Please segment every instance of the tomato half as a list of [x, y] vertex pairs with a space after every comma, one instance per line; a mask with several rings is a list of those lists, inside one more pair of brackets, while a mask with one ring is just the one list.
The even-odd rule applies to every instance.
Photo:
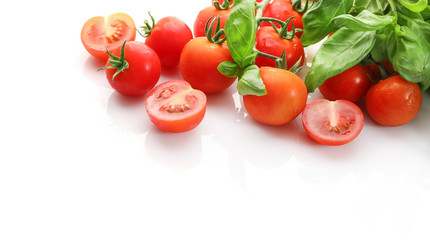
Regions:
[[102, 60], [107, 60], [109, 57], [106, 51], [107, 47], [111, 52], [121, 47], [124, 41], [134, 41], [136, 36], [135, 24], [132, 18], [128, 15], [124, 13], [116, 13], [105, 17], [97, 16], [86, 21], [81, 30], [81, 40], [86, 50], [93, 56]]
[[243, 96], [244, 105], [248, 113], [256, 120], [262, 123], [270, 125], [283, 125], [295, 119], [301, 112], [306, 105], [307, 97], [307, 89], [302, 79], [292, 72], [283, 69], [268, 67], [260, 67], [260, 75], [266, 88], [267, 94], [262, 96], [248, 95]]
[[[296, 28], [303, 29], [303, 24], [302, 15], [297, 12], [294, 8], [290, 0], [273, 0], [272, 2], [267, 5], [263, 13], [263, 17], [269, 17], [278, 19], [282, 21], [286, 21], [286, 20], [291, 17], [295, 17], [290, 21], [292, 21], [295, 27]], [[263, 26], [271, 26], [269, 22], [265, 22], [260, 25]], [[288, 27], [288, 31], [292, 31], [292, 26], [291, 23]], [[296, 35], [300, 38], [302, 34], [302, 32], [297, 32]], [[281, 26], [277, 23], [275, 23], [276, 26], [279, 27]]]
[[206, 109], [206, 105], [207, 101], [206, 96], [203, 92], [193, 89], [188, 82], [181, 80], [171, 80], [158, 85], [148, 93], [145, 104], [146, 106], [146, 110], [151, 121], [159, 128], [164, 131], [176, 133], [181, 132], [185, 132], [193, 129], [198, 126], [204, 117]]
[[338, 145], [342, 145], [352, 141], [358, 136], [362, 129], [364, 124], [364, 116], [360, 108], [352, 102], [345, 100], [330, 101], [326, 99], [314, 99], [309, 102], [304, 109], [302, 115], [302, 123], [309, 136], [316, 141], [322, 144], [335, 146]]
[[178, 65], [181, 53], [183, 48], [193, 37], [191, 30], [184, 21], [178, 18], [174, 17], [164, 17], [157, 22], [149, 35], [144, 42], [153, 49], [158, 55], [160, 59], [161, 65], [164, 67], [173, 67]]
[[418, 84], [409, 82], [405, 80], [399, 75], [395, 75], [379, 82], [370, 88], [367, 93], [365, 99], [365, 103], [367, 111], [373, 120], [382, 125], [387, 126], [398, 126], [403, 125], [411, 121], [419, 112], [422, 102], [422, 93]]
[[185, 80], [190, 83], [193, 88], [200, 90], [206, 93], [210, 93], [219, 92], [227, 88], [232, 85], [236, 78], [228, 77], [225, 76], [220, 73], [217, 68], [220, 63], [226, 61], [233, 61], [226, 43], [220, 44], [211, 43], [204, 37], [199, 37], [192, 40], [184, 47], [180, 59], [180, 70], [184, 79]]
[[[304, 48], [300, 39], [296, 36], [291, 40], [280, 37], [276, 30], [271, 26], [262, 27], [257, 31], [256, 40], [256, 48], [262, 52], [278, 57], [285, 51], [286, 55], [286, 59], [287, 65], [290, 68], [296, 64], [300, 59], [300, 66], [303, 66], [305, 59], [305, 55]], [[267, 66], [276, 67], [276, 61], [270, 58], [262, 56], [257, 56], [255, 63], [258, 67]]]
[[[161, 70], [160, 62], [156, 53], [144, 43], [135, 41], [127, 42], [124, 46], [124, 57], [129, 66], [113, 78], [114, 75], [117, 71], [117, 69], [106, 69], [106, 76], [112, 87], [119, 93], [128, 96], [139, 96], [145, 94], [154, 87], [160, 78]], [[119, 57], [121, 54], [121, 49], [116, 49], [110, 53]], [[112, 65], [108, 61], [106, 65], [107, 67]]]
[[363, 98], [367, 91], [370, 87], [372, 83], [371, 79], [372, 73], [370, 67], [361, 65], [357, 65], [337, 75], [326, 80], [319, 88], [321, 94], [329, 100], [333, 101], [341, 99], [348, 100], [353, 102], [357, 102]]

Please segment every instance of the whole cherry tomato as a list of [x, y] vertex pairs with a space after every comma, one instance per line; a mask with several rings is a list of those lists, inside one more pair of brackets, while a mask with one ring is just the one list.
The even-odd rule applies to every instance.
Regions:
[[134, 41], [136, 36], [135, 24], [132, 18], [128, 14], [122, 13], [116, 13], [105, 17], [97, 16], [86, 21], [81, 31], [81, 40], [86, 50], [93, 56], [102, 60], [107, 60], [109, 57], [106, 51], [107, 47], [111, 52], [116, 49], [120, 49], [124, 41]]
[[[299, 38], [295, 36], [291, 39], [286, 39], [280, 36], [276, 30], [271, 26], [262, 27], [257, 31], [256, 40], [256, 47], [259, 51], [278, 57], [285, 51], [286, 57], [286, 62], [288, 67], [293, 67], [300, 59], [300, 66], [303, 66], [305, 59], [305, 55], [304, 48]], [[267, 66], [276, 67], [276, 61], [270, 58], [262, 56], [257, 56], [255, 63], [258, 67]]]
[[106, 77], [111, 85], [118, 93], [129, 96], [139, 96], [145, 94], [155, 86], [159, 79], [161, 72], [160, 62], [156, 53], [144, 43], [135, 41], [131, 41], [125, 43], [121, 49], [116, 49], [112, 51], [111, 56], [106, 65]]
[[[394, 75], [395, 71], [393, 67], [393, 66], [389, 60], [390, 59], [388, 59], [383, 62], [380, 63], [387, 71], [388, 76]], [[374, 74], [378, 79], [382, 79], [382, 75], [381, 71], [379, 67], [376, 63], [373, 63], [369, 65], [371, 69]]]
[[302, 111], [306, 105], [307, 97], [307, 89], [302, 79], [292, 72], [283, 69], [268, 67], [260, 67], [260, 75], [266, 88], [267, 94], [262, 96], [248, 95], [243, 96], [244, 105], [247, 111], [253, 118], [259, 122], [270, 125], [283, 125], [295, 119]]
[[422, 102], [422, 93], [418, 84], [409, 82], [405, 80], [399, 75], [395, 75], [379, 82], [371, 87], [368, 91], [365, 98], [365, 104], [367, 111], [373, 120], [382, 125], [387, 126], [398, 126], [403, 125], [411, 121], [419, 112]]
[[[292, 19], [293, 25], [294, 23], [295, 28], [303, 29], [303, 24], [302, 15], [295, 10], [290, 0], [273, 0], [272, 2], [268, 4], [264, 10], [263, 15], [263, 17], [268, 17], [278, 19], [282, 21], [285, 21], [291, 17], [295, 17]], [[260, 25], [263, 26], [271, 26], [269, 22], [264, 22]], [[300, 38], [302, 34], [302, 32], [297, 32], [296, 35]], [[291, 25], [289, 26], [288, 27], [288, 31], [292, 31], [292, 25]], [[281, 26], [277, 23], [274, 24], [278, 27]]]
[[361, 65], [357, 65], [337, 75], [326, 80], [319, 88], [322, 95], [329, 100], [333, 101], [341, 99], [348, 100], [352, 102], [357, 102], [363, 98], [370, 87], [372, 83], [370, 78], [372, 73], [370, 67]]
[[201, 37], [205, 36], [205, 27], [208, 20], [212, 17], [219, 17], [220, 21], [220, 28], [222, 28], [223, 29], [232, 9], [232, 8], [228, 7], [225, 9], [219, 9], [215, 6], [210, 6], [200, 11], [195, 20], [194, 25], [194, 29], [193, 27], [195, 37]]

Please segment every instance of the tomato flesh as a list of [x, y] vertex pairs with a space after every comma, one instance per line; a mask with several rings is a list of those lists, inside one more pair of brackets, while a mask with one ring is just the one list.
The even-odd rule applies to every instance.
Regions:
[[362, 129], [364, 124], [364, 116], [360, 108], [353, 103], [347, 100], [330, 101], [326, 99], [314, 99], [309, 102], [304, 109], [302, 115], [302, 123], [309, 136], [316, 141], [322, 144], [335, 146], [338, 145], [342, 145], [350, 142], [358, 136]]
[[81, 40], [86, 50], [93, 56], [102, 60], [107, 60], [109, 57], [106, 51], [107, 48], [112, 51], [121, 47], [124, 41], [134, 41], [136, 36], [135, 24], [132, 18], [128, 15], [124, 13], [116, 13], [105, 17], [97, 16], [86, 21], [81, 31]]
[[164, 131], [176, 133], [189, 131], [198, 126], [203, 119], [205, 114], [207, 101], [206, 96], [203, 92], [192, 88], [190, 84], [183, 80], [171, 80], [158, 85], [148, 93], [146, 100], [146, 110], [151, 121], [159, 128]]

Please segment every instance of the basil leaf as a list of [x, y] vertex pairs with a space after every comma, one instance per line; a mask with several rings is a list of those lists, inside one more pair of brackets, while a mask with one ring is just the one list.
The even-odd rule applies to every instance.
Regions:
[[428, 61], [430, 48], [407, 26], [401, 26], [400, 29], [404, 34], [398, 35], [393, 32], [387, 40], [388, 46], [387, 44], [388, 53], [390, 61], [393, 65], [394, 69], [406, 80], [410, 82], [418, 83], [426, 80], [429, 77], [426, 77], [426, 61], [428, 65]]
[[386, 39], [376, 38], [375, 44], [371, 52], [371, 56], [373, 60], [374, 61], [379, 63], [384, 61], [388, 59], [387, 46], [387, 41]]
[[423, 20], [423, 16], [420, 13], [414, 12], [404, 6], [398, 2], [396, 2], [396, 10], [398, 17], [398, 23], [405, 26], [408, 24], [408, 21], [415, 19]]
[[252, 0], [236, 0], [232, 11], [229, 16], [226, 22], [225, 28], [224, 28], [227, 39], [227, 44], [229, 48], [232, 57], [234, 61], [243, 67], [245, 67], [243, 64], [245, 59], [254, 52], [254, 48], [256, 35], [256, 31], [257, 27], [255, 15], [255, 2]]
[[230, 77], [236, 77], [240, 76], [241, 72], [241, 68], [236, 62], [224, 61], [219, 64], [217, 68], [219, 72], [225, 76]]
[[242, 76], [239, 80], [237, 84], [238, 93], [241, 95], [254, 95], [261, 96], [267, 94], [267, 92], [265, 88], [265, 86], [260, 76], [259, 68], [255, 65], [251, 65], [245, 69]]
[[355, 0], [354, 6], [358, 12], [362, 12], [365, 9], [373, 13], [378, 13], [382, 14], [385, 11], [389, 4], [387, 0], [381, 0], [377, 1], [373, 0]]
[[424, 10], [428, 4], [428, 0], [398, 0], [403, 6], [414, 12], [420, 12]]
[[421, 13], [422, 16], [425, 21], [429, 20], [430, 18], [430, 5], [428, 5]]
[[304, 29], [303, 34], [301, 37], [302, 45], [307, 46], [312, 45], [324, 39], [327, 35], [335, 30], [335, 27], [332, 23], [333, 18], [340, 15], [348, 13], [351, 8], [353, 4], [354, 0], [320, 0], [309, 9], [303, 16], [303, 21]]
[[343, 27], [338, 30], [329, 38], [325, 41], [315, 55], [312, 65], [306, 77], [305, 82], [308, 92], [312, 92], [322, 84], [327, 79], [341, 73], [359, 63], [369, 54], [375, 44], [376, 36], [376, 31], [360, 32], [353, 31], [345, 27]]
[[345, 26], [350, 29], [356, 31], [372, 31], [381, 29], [387, 26], [387, 25], [394, 24], [396, 20], [396, 18], [392, 16], [388, 15], [380, 16], [374, 14], [364, 9], [359, 15], [355, 17], [349, 14], [345, 14], [338, 16], [333, 19], [333, 23], [339, 28]]

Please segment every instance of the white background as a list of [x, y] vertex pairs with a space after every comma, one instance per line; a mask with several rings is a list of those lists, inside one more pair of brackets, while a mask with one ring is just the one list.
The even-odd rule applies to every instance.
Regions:
[[[313, 142], [304, 132], [299, 118], [285, 126], [271, 127], [258, 124], [247, 115], [234, 86], [222, 93], [208, 96], [208, 108], [203, 122], [193, 131], [180, 134], [161, 133], [149, 120], [144, 109], [144, 98], [127, 98], [119, 95], [110, 88], [103, 72], [95, 71], [103, 64], [94, 60], [85, 50], [80, 41], [80, 30], [85, 21], [94, 16], [105, 16], [117, 12], [126, 12], [133, 17], [137, 25], [142, 25], [150, 10], [156, 19], [171, 15], [182, 18], [191, 28], [199, 10], [210, 5], [210, 0], [176, 1], [9, 1], [0, 8], [1, 27], [0, 158], [0, 240], [20, 239], [77, 239], [81, 240], [140, 239], [156, 240], [265, 239], [349, 239], [430, 239], [430, 94], [426, 91], [420, 115], [410, 123], [402, 127], [390, 128], [378, 126], [366, 116], [364, 129], [356, 140], [344, 146], [328, 147]], [[160, 82], [181, 77], [177, 68], [163, 74]]]

